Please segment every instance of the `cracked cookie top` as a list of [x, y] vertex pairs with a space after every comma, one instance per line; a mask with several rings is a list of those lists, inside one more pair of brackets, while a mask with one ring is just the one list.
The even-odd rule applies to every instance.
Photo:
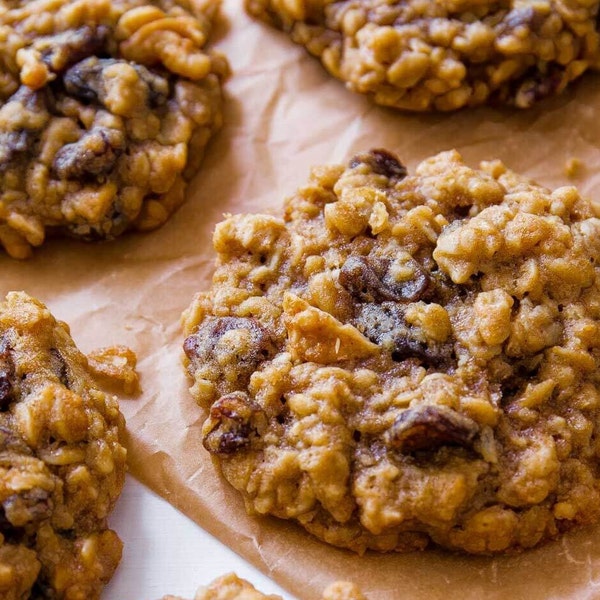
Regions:
[[245, 0], [248, 12], [287, 31], [294, 41], [319, 58], [330, 73], [345, 82], [349, 89], [372, 96], [376, 103], [397, 108], [420, 111], [433, 109], [445, 111], [488, 103], [505, 103], [525, 109], [544, 97], [559, 93], [589, 68], [599, 68], [598, 1], [550, 0], [527, 2], [512, 0], [407, 0], [402, 2], [385, 0], [294, 0], [283, 2], [276, 0]]
[[221, 124], [221, 81], [229, 69], [223, 56], [204, 50], [219, 0], [112, 0], [44, 0], [28, 1], [0, 0], [0, 243], [12, 257], [27, 258], [33, 247], [41, 245], [49, 232], [57, 232], [88, 240], [112, 238], [131, 228], [146, 230], [160, 226], [182, 202], [186, 182], [198, 167], [209, 138]]
[[214, 244], [218, 257], [211, 290], [199, 293], [184, 315], [186, 363], [193, 380], [192, 395], [209, 411], [203, 427], [203, 445], [217, 459], [227, 480], [242, 493], [249, 512], [293, 519], [328, 543], [362, 552], [420, 549], [432, 543], [473, 553], [490, 553], [531, 547], [575, 525], [596, 522], [600, 516], [599, 463], [600, 394], [597, 377], [600, 357], [600, 220], [573, 186], [551, 191], [522, 178], [495, 160], [470, 169], [455, 150], [424, 160], [411, 175], [389, 151], [373, 150], [355, 156], [348, 165], [314, 168], [308, 183], [286, 201], [284, 217], [244, 214], [229, 217], [215, 228]]
[[[96, 600], [119, 563], [122, 545], [116, 534], [107, 527], [107, 517], [124, 484], [126, 451], [122, 444], [124, 422], [115, 397], [100, 390], [94, 379], [95, 373], [106, 376], [105, 362], [113, 363], [113, 376], [123, 380], [124, 371], [135, 366], [135, 357], [119, 348], [98, 352], [90, 363], [75, 347], [66, 324], [55, 320], [44, 305], [23, 293], [11, 292], [0, 306], [0, 596], [5, 600], [41, 599]], [[123, 369], [115, 367], [115, 352]]]

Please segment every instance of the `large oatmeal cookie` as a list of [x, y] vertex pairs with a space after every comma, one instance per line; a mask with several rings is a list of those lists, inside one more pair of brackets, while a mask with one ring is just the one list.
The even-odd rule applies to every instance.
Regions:
[[[232, 572], [215, 580], [207, 586], [200, 588], [196, 594], [194, 600], [283, 600], [277, 595], [265, 595], [256, 590], [254, 586], [247, 581], [238, 577]], [[350, 582], [335, 582], [326, 588], [323, 593], [322, 600], [366, 600], [358, 588]], [[177, 596], [167, 595], [161, 600], [184, 600]]]
[[221, 81], [229, 67], [222, 56], [204, 50], [220, 0], [0, 0], [0, 243], [12, 257], [28, 257], [32, 247], [42, 244], [47, 232], [59, 232], [89, 240], [111, 238], [130, 228], [146, 230], [160, 226], [182, 202], [186, 181], [196, 171], [209, 138], [221, 124]]
[[102, 587], [111, 577], [120, 560], [122, 544], [116, 534], [107, 528], [106, 519], [124, 483], [126, 451], [121, 443], [125, 423], [115, 398], [99, 390], [94, 382], [87, 360], [75, 347], [66, 324], [56, 321], [45, 306], [23, 293], [11, 292], [0, 306], [0, 597], [4, 600], [44, 599], [91, 600], [99, 598]]
[[600, 397], [598, 368], [600, 360], [600, 220], [572, 186], [550, 191], [518, 176], [497, 161], [483, 163], [478, 171], [467, 167], [457, 152], [442, 153], [421, 163], [413, 176], [388, 151], [374, 150], [355, 156], [348, 165], [315, 168], [307, 185], [287, 200], [284, 218], [264, 215], [234, 215], [217, 226], [213, 241], [219, 257], [211, 291], [198, 295], [184, 316], [186, 362], [195, 382], [191, 393], [209, 412], [203, 427], [203, 445], [218, 459], [225, 477], [243, 494], [249, 512], [295, 520], [324, 541], [358, 551], [423, 549], [429, 542], [478, 554], [530, 547], [575, 525], [596, 522], [600, 516]]
[[433, 109], [446, 111], [491, 102], [506, 103], [524, 108], [547, 96], [558, 93], [590, 67], [598, 69], [600, 58], [597, 19], [599, 2], [595, 0], [542, 0], [535, 2], [512, 0], [408, 0], [404, 1], [374, 0], [289, 0], [245, 0], [249, 12], [287, 31], [294, 41], [306, 47], [309, 52], [319, 57], [327, 70], [354, 91], [371, 95], [377, 103], [398, 108], [421, 111]]

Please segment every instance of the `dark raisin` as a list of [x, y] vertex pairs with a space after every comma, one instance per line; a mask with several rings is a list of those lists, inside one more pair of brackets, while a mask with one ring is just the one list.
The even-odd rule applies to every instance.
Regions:
[[413, 259], [409, 262], [413, 270], [413, 278], [400, 282], [395, 280], [390, 273], [391, 262], [389, 259], [363, 256], [349, 256], [340, 270], [339, 282], [356, 300], [366, 302], [376, 302], [391, 301], [408, 303], [418, 301], [426, 292], [430, 284], [429, 276], [417, 261]]
[[434, 450], [442, 446], [451, 445], [457, 445], [468, 449], [472, 448], [475, 439], [479, 432], [479, 425], [473, 420], [445, 406], [423, 405], [403, 411], [386, 434], [385, 440], [389, 447], [403, 453], [409, 453], [421, 450]]
[[430, 273], [430, 284], [420, 300], [428, 302], [434, 302], [444, 306], [448, 304], [457, 297], [462, 290], [463, 295], [467, 294], [472, 291], [464, 285], [457, 285], [442, 271], [437, 270]]
[[535, 9], [531, 6], [523, 5], [525, 6], [516, 7], [509, 11], [504, 18], [500, 21], [496, 27], [496, 32], [499, 37], [506, 35], [512, 35], [515, 29], [522, 27], [526, 27], [533, 31], [537, 30], [544, 22], [545, 18], [543, 14]]
[[76, 64], [65, 73], [63, 79], [67, 93], [84, 101], [105, 104], [106, 92], [104, 71], [108, 67], [119, 63], [131, 65], [135, 70], [139, 78], [146, 85], [146, 102], [151, 108], [165, 104], [170, 93], [168, 80], [152, 72], [144, 66], [130, 63], [126, 61], [115, 59], [100, 59], [96, 57], [90, 57]]
[[353, 157], [349, 164], [350, 168], [355, 168], [362, 164], [366, 164], [372, 172], [386, 177], [392, 182], [396, 182], [405, 178], [407, 174], [407, 170], [395, 156], [386, 150], [382, 149], [373, 149], [367, 152], [359, 154]]
[[77, 142], [65, 145], [56, 153], [53, 163], [53, 168], [58, 177], [65, 179], [80, 179], [87, 176], [92, 176], [96, 177], [107, 173], [113, 168], [118, 158], [125, 148], [125, 137], [121, 131], [104, 127], [95, 127], [83, 135]]
[[17, 435], [12, 430], [7, 424], [6, 419], [10, 418], [6, 415], [2, 415], [2, 421], [0, 421], [0, 452], [15, 452], [20, 454], [31, 455], [31, 450], [27, 444]]
[[[217, 317], [208, 319], [202, 323], [196, 332], [188, 337], [184, 342], [184, 350], [194, 367], [210, 365], [219, 370], [228, 369], [235, 370], [237, 383], [240, 387], [244, 386], [250, 376], [260, 363], [266, 360], [276, 352], [273, 337], [259, 321], [253, 318], [231, 317]], [[218, 364], [214, 357], [214, 349], [223, 335], [234, 330], [246, 330], [250, 335], [250, 341], [247, 345], [247, 350], [242, 355], [236, 347], [231, 348], [231, 364], [225, 367], [223, 363]]]
[[2, 502], [2, 506], [6, 518], [11, 525], [15, 527], [22, 527], [30, 523], [38, 522], [49, 517], [52, 509], [52, 501], [49, 492], [40, 488], [34, 488], [32, 489], [11, 495]]
[[0, 132], [0, 165], [4, 164], [9, 162], [15, 154], [26, 151], [29, 147], [32, 141], [33, 137], [29, 131], [25, 130], [19, 130], [21, 131]]
[[210, 452], [216, 454], [231, 454], [249, 447], [254, 439], [258, 439], [265, 431], [267, 424], [267, 417], [263, 410], [244, 392], [234, 392], [220, 398], [212, 405], [208, 418], [203, 427], [203, 445]]
[[400, 362], [407, 359], [414, 358], [430, 360], [434, 357], [428, 350], [427, 345], [423, 342], [405, 335], [406, 336], [397, 336], [394, 340], [394, 345], [392, 353], [392, 359], [395, 361]]
[[88, 56], [102, 52], [106, 45], [109, 31], [106, 26], [98, 26], [94, 27], [86, 25], [81, 27], [41, 38], [34, 43], [34, 47], [41, 52], [43, 62], [54, 72], [59, 72]]
[[0, 411], [8, 410], [7, 409], [11, 401], [12, 395], [12, 385], [9, 378], [7, 373], [3, 370], [0, 370]]
[[57, 375], [60, 381], [65, 387], [69, 387], [68, 368], [66, 362], [64, 358], [58, 349], [54, 348], [50, 348], [51, 367], [53, 372]]
[[35, 115], [46, 112], [45, 95], [41, 92], [35, 92], [25, 86], [21, 86], [7, 101], [4, 106], [11, 105], [5, 110], [12, 110], [15, 103], [20, 105], [19, 109], [20, 111], [21, 119], [15, 121], [14, 129], [0, 130], [0, 170], [7, 167], [11, 161], [21, 154], [31, 150], [37, 139], [38, 135], [37, 130], [25, 128], [21, 123], [25, 123], [29, 120], [26, 115], [30, 114], [34, 115], [32, 120], [35, 120]]
[[404, 317], [404, 307], [391, 302], [387, 302], [380, 304], [365, 304], [361, 306], [355, 319], [355, 323], [358, 329], [373, 342], [388, 349], [391, 353], [392, 359], [396, 361], [402, 361], [408, 359], [417, 359], [425, 366], [450, 368], [455, 361], [453, 345], [451, 342], [440, 343], [433, 340], [424, 341], [416, 336], [416, 332], [407, 323]]
[[[15, 368], [9, 344], [4, 339], [0, 344], [0, 411], [4, 411], [7, 410], [13, 398], [13, 381]], [[1, 438], [1, 431], [0, 433], [0, 440]]]
[[529, 108], [538, 101], [554, 94], [561, 84], [562, 76], [559, 69], [549, 67], [546, 72], [539, 72], [537, 69], [527, 73], [520, 79], [516, 82], [515, 91], [510, 95], [514, 95], [515, 99], [514, 104], [519, 108]]

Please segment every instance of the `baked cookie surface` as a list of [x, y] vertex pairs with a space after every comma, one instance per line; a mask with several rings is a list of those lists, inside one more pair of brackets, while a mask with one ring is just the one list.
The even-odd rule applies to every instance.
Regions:
[[402, 109], [421, 111], [435, 109], [444, 111], [488, 103], [505, 103], [525, 108], [542, 98], [558, 93], [590, 67], [597, 68], [599, 64], [599, 38], [596, 21], [599, 3], [556, 0], [533, 2], [482, 0], [395, 1], [379, 0], [297, 0], [290, 2], [275, 0], [245, 0], [248, 12], [287, 31], [294, 40], [320, 59], [330, 73], [345, 82], [349, 89], [372, 96], [377, 103]]
[[203, 444], [216, 458], [226, 479], [242, 493], [249, 512], [292, 519], [326, 542], [360, 552], [422, 549], [430, 543], [474, 553], [492, 553], [531, 547], [576, 525], [596, 522], [600, 516], [599, 463], [600, 393], [598, 387], [600, 332], [600, 220], [573, 186], [550, 191], [521, 177], [494, 160], [472, 170], [454, 150], [423, 161], [410, 176], [396, 157], [382, 149], [356, 155], [348, 165], [314, 168], [308, 184], [287, 200], [284, 218], [266, 215], [234, 215], [215, 227], [214, 244], [218, 257], [211, 290], [198, 295], [184, 315], [185, 351], [195, 399], [210, 410], [203, 426]]
[[228, 69], [225, 59], [204, 49], [219, 4], [218, 0], [63, 0], [9, 1], [0, 1], [0, 243], [13, 257], [27, 257], [32, 247], [41, 245], [48, 232], [58, 232], [89, 240], [112, 238], [131, 228], [146, 230], [160, 226], [182, 202], [186, 181], [196, 172], [209, 138], [221, 125], [221, 81]]
[[[220, 577], [209, 584], [199, 589], [194, 597], [194, 600], [281, 600], [281, 597], [277, 595], [265, 595], [255, 589], [255, 587], [247, 581], [238, 577], [234, 572]], [[162, 600], [184, 600], [177, 596], [167, 595], [162, 598]]]
[[[207, 586], [200, 588], [196, 594], [193, 600], [283, 600], [277, 595], [265, 595], [260, 592], [251, 584], [233, 573], [229, 573], [215, 580]], [[326, 588], [323, 594], [322, 600], [366, 600], [358, 588], [350, 582], [335, 582]], [[184, 600], [176, 596], [168, 595], [161, 600]]]
[[55, 320], [45, 306], [23, 293], [11, 292], [0, 306], [0, 597], [6, 600], [42, 599], [93, 600], [99, 598], [103, 586], [111, 577], [121, 558], [122, 543], [114, 532], [107, 527], [106, 519], [124, 484], [126, 451], [121, 443], [124, 432], [124, 422], [115, 397], [101, 392], [94, 381], [85, 356], [78, 351], [69, 334], [68, 326]]

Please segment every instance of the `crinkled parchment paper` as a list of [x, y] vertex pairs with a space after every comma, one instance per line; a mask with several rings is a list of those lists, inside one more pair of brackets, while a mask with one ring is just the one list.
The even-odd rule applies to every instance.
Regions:
[[[211, 235], [215, 224], [228, 212], [280, 210], [282, 199], [306, 181], [310, 165], [346, 161], [357, 151], [380, 146], [397, 152], [409, 169], [432, 153], [456, 147], [472, 166], [485, 159], [500, 158], [512, 168], [550, 187], [575, 183], [586, 196], [600, 200], [600, 75], [590, 75], [561, 97], [545, 102], [528, 112], [483, 109], [447, 115], [401, 114], [372, 105], [367, 99], [347, 92], [341, 83], [328, 77], [318, 62], [278, 32], [248, 19], [237, 0], [226, 0], [214, 44], [228, 55], [234, 72], [226, 87], [225, 127], [212, 142], [200, 172], [190, 187], [187, 202], [162, 229], [145, 235], [133, 234], [109, 243], [93, 245], [58, 239], [37, 250], [33, 259], [21, 263], [0, 255], [2, 291], [21, 288], [45, 301], [58, 317], [69, 322], [76, 341], [84, 351], [114, 343], [126, 343], [138, 352], [143, 392], [138, 398], [121, 401], [128, 422], [130, 467], [133, 474], [301, 599], [312, 600], [331, 579], [349, 579], [361, 584], [369, 599], [499, 599], [600, 598], [600, 527], [573, 533], [559, 541], [516, 556], [493, 558], [469, 557], [434, 551], [404, 555], [369, 555], [361, 557], [326, 546], [292, 524], [246, 516], [241, 500], [218, 475], [199, 439], [203, 415], [186, 391], [189, 383], [182, 368], [179, 317], [197, 291], [208, 288], [213, 266]], [[585, 165], [577, 179], [568, 180], [564, 164], [573, 156]]]

